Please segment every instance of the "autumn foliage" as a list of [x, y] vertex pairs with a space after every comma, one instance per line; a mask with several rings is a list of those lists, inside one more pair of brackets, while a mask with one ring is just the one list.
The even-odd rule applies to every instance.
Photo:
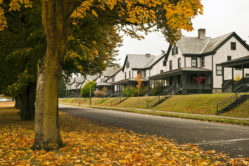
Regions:
[[1, 104], [0, 109], [0, 165], [27, 165], [72, 165], [76, 166], [85, 165], [166, 165], [225, 165], [229, 164], [236, 165], [246, 165], [249, 163], [249, 159], [231, 159], [222, 154], [217, 154], [213, 151], [203, 151], [193, 145], [179, 145], [160, 137], [137, 134], [120, 129], [111, 127], [104, 127], [86, 120], [72, 117], [62, 112], [60, 120], [63, 138], [65, 146], [58, 150], [47, 152], [43, 150], [39, 151], [32, 151], [30, 148], [33, 142], [33, 121], [21, 121], [15, 109], [11, 108], [9, 104]]

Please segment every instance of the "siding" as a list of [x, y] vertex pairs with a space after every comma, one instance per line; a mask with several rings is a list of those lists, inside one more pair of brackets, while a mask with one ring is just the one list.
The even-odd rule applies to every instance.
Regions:
[[[214, 56], [214, 75], [213, 82], [214, 88], [222, 88], [222, 76], [216, 76], [216, 64], [219, 64], [223, 62], [227, 61], [227, 56], [232, 56], [232, 59], [236, 59], [244, 56], [248, 56], [249, 53], [247, 49], [234, 37], [231, 38], [231, 39], [224, 44], [221, 48], [217, 50], [216, 54]], [[230, 68], [225, 68], [225, 80], [233, 78], [232, 77], [232, 69]], [[230, 42], [236, 42], [236, 50], [231, 50]], [[234, 78], [239, 75], [241, 76], [241, 71], [235, 71], [234, 74]], [[245, 73], [248, 73], [248, 70], [246, 70]]]

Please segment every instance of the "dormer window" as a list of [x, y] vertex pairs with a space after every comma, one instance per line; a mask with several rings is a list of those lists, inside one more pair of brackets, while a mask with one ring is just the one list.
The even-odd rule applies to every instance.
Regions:
[[127, 68], [129, 68], [129, 62], [127, 60], [126, 67]]
[[175, 44], [172, 49], [172, 55], [177, 55], [178, 53], [178, 48]]
[[168, 61], [164, 60], [163, 62], [163, 66], [166, 66], [166, 62]]
[[236, 50], [236, 42], [231, 42], [231, 50]]

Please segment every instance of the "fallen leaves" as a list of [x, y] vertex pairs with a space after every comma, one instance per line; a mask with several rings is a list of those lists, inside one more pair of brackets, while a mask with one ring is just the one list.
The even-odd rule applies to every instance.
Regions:
[[[58, 150], [47, 152], [43, 150], [39, 151], [32, 151], [30, 148], [33, 142], [33, 122], [23, 122], [18, 119], [17, 111], [13, 109], [0, 108], [0, 134], [0, 165], [24, 165], [28, 166], [35, 165], [50, 165], [54, 166], [59, 165], [72, 165], [76, 166], [85, 165], [187, 165], [225, 165], [229, 164], [234, 165], [248, 165], [249, 159], [231, 159], [225, 155], [215, 153], [215, 151], [202, 151], [196, 146], [190, 144], [182, 145], [177, 145], [164, 138], [154, 136], [142, 135], [120, 129], [109, 127], [105, 127], [92, 123], [88, 121], [72, 117], [64, 113], [60, 115], [62, 132], [61, 133], [65, 146]], [[5, 118], [3, 122], [1, 117]]]

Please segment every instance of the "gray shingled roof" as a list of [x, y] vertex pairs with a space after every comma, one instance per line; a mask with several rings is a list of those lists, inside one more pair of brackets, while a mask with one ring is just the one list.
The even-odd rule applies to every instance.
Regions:
[[107, 67], [105, 71], [103, 71], [103, 76], [108, 77], [109, 77], [113, 75], [119, 70], [120, 70], [120, 67], [119, 66], [116, 66], [112, 67]]
[[226, 34], [215, 38], [210, 40], [206, 47], [203, 49], [202, 53], [207, 53], [212, 51], [217, 48], [220, 44], [230, 36], [233, 32]]
[[234, 33], [232, 32], [227, 34], [211, 39], [213, 38], [207, 37], [202, 38], [196, 37], [182, 37], [177, 43], [179, 47], [183, 54], [203, 54], [208, 53], [213, 51], [223, 42], [231, 35]]
[[142, 69], [150, 67], [158, 60], [163, 56], [165, 55], [158, 56], [142, 54], [127, 54], [127, 55], [126, 59], [127, 58], [125, 63], [129, 62], [130, 69], [131, 68]]
[[207, 45], [210, 40], [210, 38], [206, 37], [206, 38], [190, 37], [182, 37], [181, 40], [178, 41], [178, 45], [181, 50], [183, 54], [200, 54], [205, 46]]

